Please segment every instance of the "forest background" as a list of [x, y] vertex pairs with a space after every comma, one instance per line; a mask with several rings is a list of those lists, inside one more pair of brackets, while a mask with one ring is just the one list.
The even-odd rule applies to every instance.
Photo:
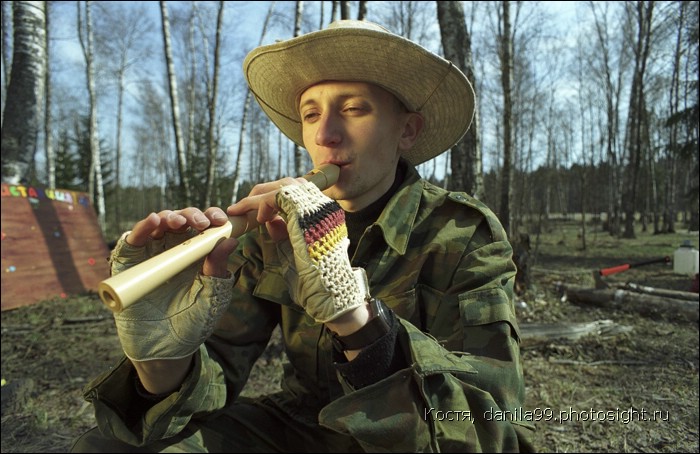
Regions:
[[241, 61], [252, 47], [316, 30], [339, 18], [367, 18], [450, 59], [469, 76], [477, 92], [478, 112], [469, 134], [453, 149], [419, 167], [424, 176], [452, 190], [463, 190], [485, 201], [499, 216], [515, 243], [524, 234], [537, 232], [548, 218], [579, 215], [583, 249], [587, 227], [598, 222], [614, 237], [634, 237], [634, 224], [656, 233], [675, 231], [679, 221], [684, 229], [698, 230], [698, 2], [691, 2], [231, 2], [2, 2], [2, 159], [3, 181], [85, 191], [91, 195], [104, 236], [110, 241], [149, 212], [189, 205], [225, 207], [247, 193], [252, 183], [306, 172], [310, 165], [305, 153], [277, 131], [251, 98], [241, 74]]

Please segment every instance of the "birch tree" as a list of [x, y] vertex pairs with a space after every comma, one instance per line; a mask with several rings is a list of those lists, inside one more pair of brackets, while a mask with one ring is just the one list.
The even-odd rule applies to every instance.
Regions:
[[501, 179], [502, 179], [500, 196], [499, 215], [501, 221], [506, 232], [510, 235], [511, 220], [512, 178], [512, 139], [512, 130], [513, 124], [512, 111], [513, 107], [512, 100], [512, 79], [513, 57], [510, 14], [510, 1], [501, 1], [502, 6], [498, 32], [499, 44], [500, 77], [503, 94], [503, 112], [502, 116], [503, 130], [503, 162]]
[[192, 201], [191, 188], [185, 152], [184, 141], [182, 134], [181, 127], [177, 84], [177, 80], [175, 72], [171, 46], [170, 25], [167, 6], [167, 2], [163, 0], [159, 2], [160, 6], [162, 24], [162, 31], [167, 72], [171, 105], [171, 112], [176, 148], [181, 191], [184, 196], [183, 204], [190, 205]]
[[358, 2], [358, 11], [357, 20], [365, 20], [367, 15], [367, 2], [366, 0], [362, 0]]
[[625, 219], [623, 237], [632, 239], [636, 236], [634, 230], [634, 221], [637, 204], [640, 168], [649, 145], [648, 128], [649, 128], [645, 92], [645, 81], [646, 71], [652, 40], [652, 20], [655, 2], [638, 1], [633, 4], [626, 4], [626, 11], [631, 23], [635, 26], [633, 33], [637, 36], [631, 37], [631, 41], [634, 58], [634, 68], [633, 72], [625, 142], [625, 147], [628, 151], [630, 159], [626, 174], [625, 190], [623, 196]]
[[14, 33], [12, 66], [3, 117], [1, 137], [2, 159], [1, 163], [2, 173], [2, 181], [12, 184], [19, 184], [21, 180], [29, 178], [30, 166], [37, 146], [37, 136], [40, 126], [40, 116], [45, 76], [46, 48], [45, 1], [14, 1], [13, 6], [13, 27]]
[[340, 3], [340, 8], [341, 20], [345, 20], [350, 19], [350, 8], [349, 1], [345, 0], [341, 0]]
[[382, 22], [386, 24], [387, 28], [402, 36], [419, 44], [427, 42], [432, 39], [432, 33], [429, 27], [433, 18], [435, 13], [429, 10], [429, 2], [411, 1], [403, 1], [401, 2], [390, 2], [388, 13], [382, 18]]
[[80, 3], [78, 3], [78, 29], [79, 39], [86, 64], [86, 80], [89, 99], [89, 137], [92, 161], [89, 182], [89, 194], [97, 208], [98, 222], [104, 235], [106, 226], [105, 217], [105, 206], [101, 156], [100, 149], [98, 125], [97, 98], [95, 83], [94, 32], [92, 26], [91, 7], [93, 2], [85, 1], [85, 30], [83, 31]]
[[[240, 186], [240, 171], [242, 164], [244, 138], [246, 137], [246, 130], [252, 98], [252, 93], [248, 88], [244, 103], [241, 124], [236, 162], [234, 167], [233, 184], [231, 195], [231, 204], [235, 203], [237, 199]], [[274, 11], [275, 5], [275, 1], [271, 2], [264, 20], [260, 38], [257, 46], [261, 45], [267, 32], [267, 29]]]
[[195, 43], [195, 20], [198, 16], [197, 3], [193, 2], [191, 11], [188, 17], [188, 30], [187, 34], [188, 48], [190, 60], [190, 73], [188, 76], [189, 81], [187, 91], [188, 96], [187, 109], [188, 124], [187, 127], [187, 135], [186, 158], [185, 162], [189, 163], [193, 162], [193, 157], [196, 151], [196, 123], [195, 114], [197, 110], [198, 91], [197, 90], [198, 69], [199, 65]]
[[604, 141], [608, 166], [608, 197], [607, 218], [608, 232], [613, 236], [619, 236], [621, 229], [622, 200], [621, 155], [619, 141], [619, 122], [620, 113], [619, 106], [623, 82], [623, 73], [627, 60], [625, 49], [620, 38], [617, 43], [609, 30], [608, 8], [610, 3], [601, 3], [589, 2], [589, 6], [594, 18], [595, 42], [599, 59], [591, 59], [590, 72], [599, 82], [599, 86], [604, 87], [606, 126]]
[[683, 201], [684, 213], [689, 213], [687, 226], [689, 231], [698, 231], [700, 227], [700, 213], [698, 209], [700, 192], [700, 173], [699, 169], [700, 159], [698, 152], [698, 147], [700, 132], [700, 101], [698, 77], [700, 62], [700, 45], [698, 21], [700, 7], [698, 2], [683, 2], [689, 10], [687, 17], [691, 18], [684, 27], [685, 31], [683, 40], [685, 49], [683, 53], [685, 61], [681, 64], [684, 77], [680, 97], [680, 109], [676, 116], [669, 119], [669, 123], [678, 123], [682, 126], [676, 155], [683, 164], [684, 174], [682, 186], [679, 179], [679, 190], [683, 191], [679, 198]]
[[[464, 191], [478, 198], [483, 198], [483, 175], [481, 151], [479, 140], [479, 127], [478, 104], [475, 98], [475, 111], [472, 124], [463, 139], [452, 148], [450, 156], [451, 172], [447, 189]], [[437, 12], [445, 58], [449, 60], [465, 74], [474, 87], [476, 87], [475, 75], [473, 67], [470, 32], [467, 30], [465, 16], [462, 1], [437, 1]]]
[[[677, 160], [675, 156], [679, 148], [680, 136], [680, 125], [676, 122], [671, 121], [668, 125], [669, 142], [666, 148], [666, 167], [665, 194], [662, 232], [675, 233], [675, 223], [677, 172]], [[676, 118], [680, 109], [680, 86], [681, 82], [680, 78], [682, 53], [684, 49], [683, 42], [687, 16], [688, 2], [677, 2], [678, 8], [676, 39], [673, 56], [672, 73], [669, 90], [669, 118]]]
[[208, 107], [209, 121], [207, 135], [208, 150], [206, 192], [203, 207], [210, 207], [215, 177], [216, 161], [218, 146], [216, 142], [214, 133], [216, 122], [216, 101], [218, 94], [218, 86], [221, 46], [221, 40], [224, 6], [224, 2], [220, 0], [218, 10], [214, 53], [212, 89], [208, 101]]
[[96, 45], [100, 55], [110, 56], [104, 59], [104, 65], [116, 82], [117, 98], [114, 165], [116, 185], [114, 189], [114, 205], [115, 225], [121, 225], [121, 174], [123, 151], [123, 134], [124, 100], [128, 78], [151, 52], [148, 36], [149, 31], [154, 27], [153, 22], [146, 13], [146, 9], [143, 5], [127, 6], [119, 2], [101, 2], [96, 5], [101, 15], [97, 18]]
[[49, 189], [56, 189], [55, 157], [55, 153], [53, 145], [51, 93], [50, 49], [50, 28], [49, 24], [50, 18], [50, 2], [46, 2], [45, 41], [46, 50], [45, 55], [45, 64], [46, 68], [45, 77], [45, 87], [44, 128], [44, 138], [46, 161], [46, 169], [48, 184]]
[[10, 79], [10, 70], [12, 59], [12, 34], [13, 28], [12, 24], [13, 16], [12, 11], [14, 2], [6, 1], [1, 3], [2, 12], [1, 16], [2, 26], [2, 83], [0, 100], [1, 102], [0, 108], [4, 112], [5, 105], [8, 86]]
[[338, 11], [339, 7], [338, 6], [340, 2], [341, 1], [335, 1], [335, 0], [331, 2], [331, 13], [330, 22], [332, 22], [336, 20], [338, 15]]
[[[296, 5], [295, 12], [294, 29], [293, 36], [297, 37], [301, 35], [301, 28], [303, 17], [303, 10], [304, 2], [301, 0], [297, 0]], [[303, 173], [302, 168], [302, 155], [303, 153], [301, 147], [295, 143], [294, 146], [294, 175], [300, 175]]]

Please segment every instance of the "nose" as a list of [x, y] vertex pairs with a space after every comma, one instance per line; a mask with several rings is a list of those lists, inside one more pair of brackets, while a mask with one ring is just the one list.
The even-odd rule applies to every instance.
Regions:
[[339, 117], [332, 113], [324, 113], [319, 119], [317, 124], [318, 128], [315, 136], [316, 144], [325, 147], [334, 147], [341, 143], [342, 139], [342, 128]]

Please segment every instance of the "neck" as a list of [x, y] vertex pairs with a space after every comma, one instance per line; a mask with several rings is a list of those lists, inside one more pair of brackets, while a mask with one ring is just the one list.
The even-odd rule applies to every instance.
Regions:
[[393, 183], [383, 196], [378, 199], [361, 210], [352, 212], [346, 211], [345, 215], [348, 234], [350, 241], [350, 258], [355, 248], [366, 228], [375, 222], [379, 217], [390, 199], [397, 191], [403, 182], [405, 177], [405, 170], [400, 163], [397, 168]]

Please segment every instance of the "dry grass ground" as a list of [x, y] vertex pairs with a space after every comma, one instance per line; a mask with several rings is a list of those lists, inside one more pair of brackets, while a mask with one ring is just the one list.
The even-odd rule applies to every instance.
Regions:
[[[698, 387], [698, 323], [681, 320], [672, 313], [643, 316], [623, 309], [612, 310], [571, 303], [563, 299], [554, 289], [555, 282], [593, 286], [592, 271], [600, 268], [672, 254], [683, 239], [690, 239], [698, 247], [698, 235], [679, 234], [654, 236], [640, 233], [636, 240], [615, 240], [602, 233], [589, 233], [587, 249], [583, 252], [575, 232], [560, 226], [539, 237], [532, 237], [534, 257], [531, 289], [518, 300], [520, 324], [607, 321], [632, 328], [628, 332], [608, 337], [590, 336], [575, 341], [557, 340], [524, 346], [522, 352], [527, 388], [527, 401], [524, 409], [540, 419], [535, 440], [538, 450], [554, 452], [698, 452]], [[2, 313], [2, 452], [66, 452], [76, 436], [94, 424], [92, 409], [81, 397], [81, 388], [93, 377], [113, 364], [120, 354], [111, 316], [94, 294], [62, 300], [50, 301]], [[674, 275], [668, 265], [657, 264], [634, 269], [608, 277], [609, 282], [632, 282], [669, 289], [686, 290], [691, 283], [687, 277]], [[279, 344], [275, 343], [258, 362], [245, 393], [251, 395], [277, 389], [283, 355]]]

